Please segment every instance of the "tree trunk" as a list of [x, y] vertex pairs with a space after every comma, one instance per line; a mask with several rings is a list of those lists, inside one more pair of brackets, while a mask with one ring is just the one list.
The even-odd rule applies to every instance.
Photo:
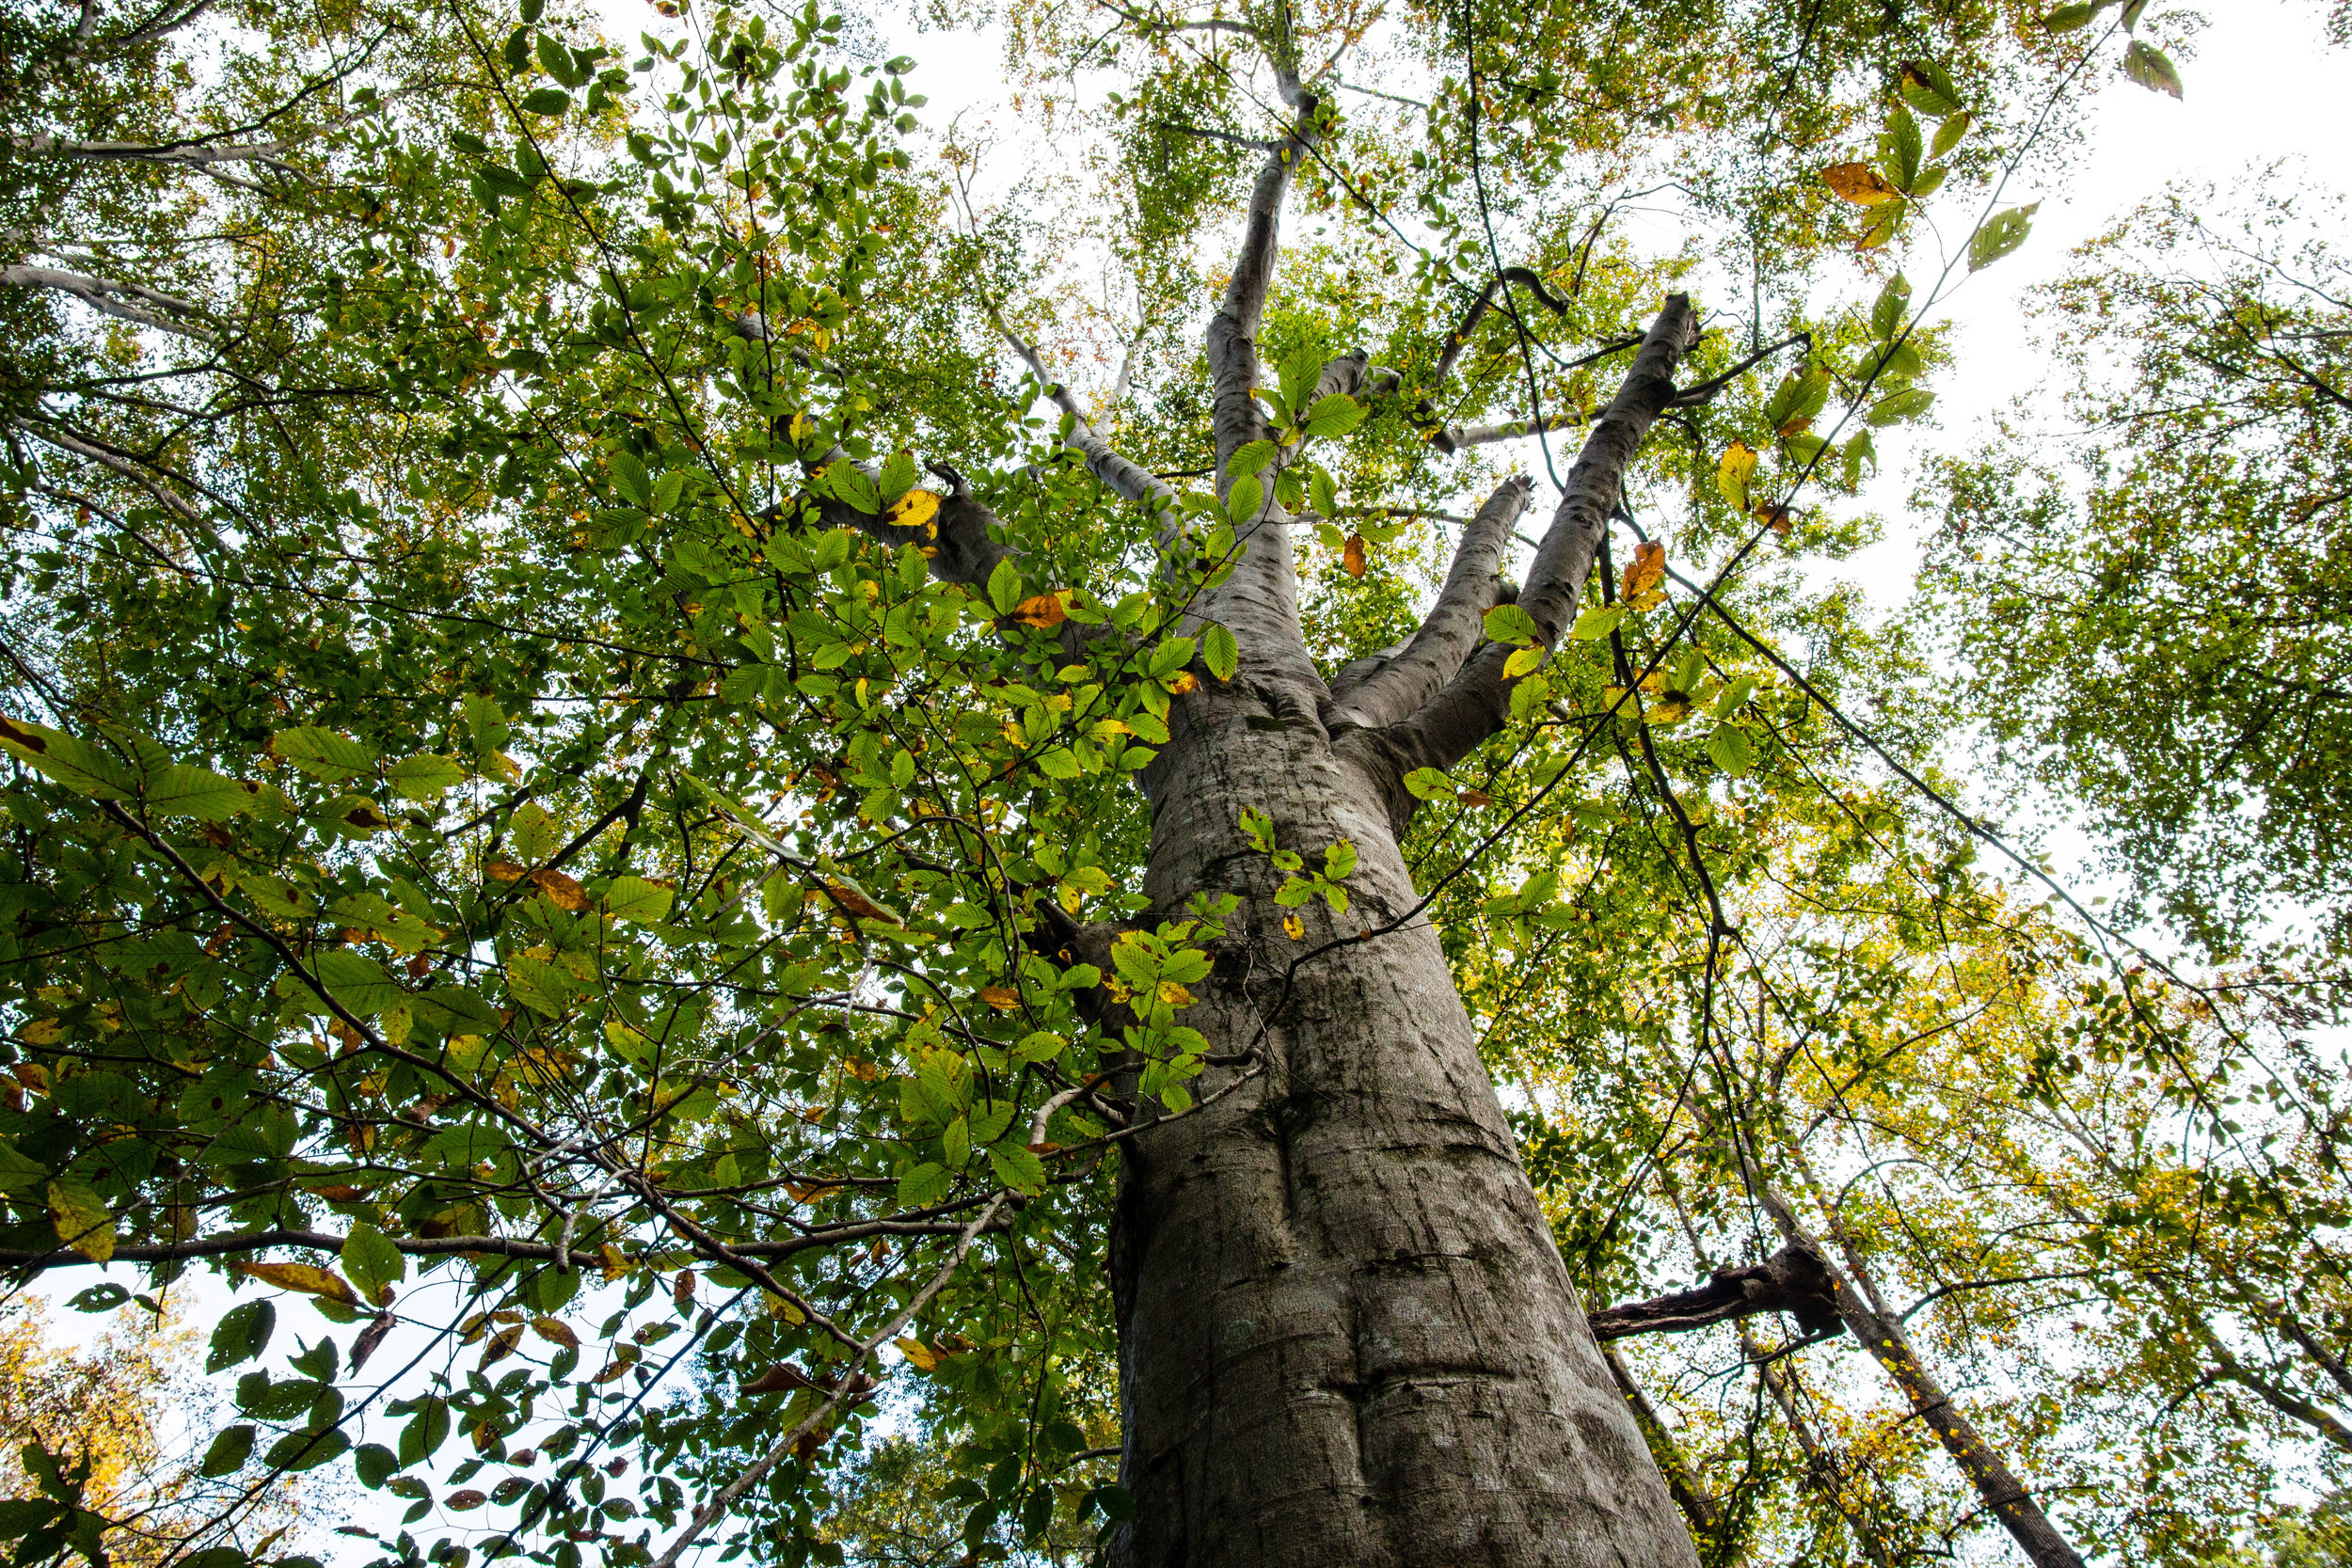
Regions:
[[[1378, 782], [1327, 737], [1301, 693], [1262, 689], [1245, 675], [1184, 700], [1182, 734], [1151, 772], [1155, 812], [1149, 893], [1169, 913], [1198, 891], [1240, 895], [1227, 955], [1185, 1018], [1225, 1053], [1257, 1052], [1260, 1075], [1200, 1113], [1143, 1132], [1126, 1153], [1111, 1257], [1120, 1334], [1125, 1443], [1121, 1475], [1137, 1509], [1111, 1553], [1121, 1568], [1182, 1564], [1682, 1565], [1697, 1561], [1687, 1530], [1592, 1338], [1486, 1073], [1436, 931], [1425, 921], [1320, 954], [1283, 985], [1291, 962], [1332, 937], [1384, 924], [1415, 901]], [[1270, 816], [1283, 846], [1314, 859], [1340, 838], [1359, 851], [1347, 915], [1308, 910], [1305, 942], [1287, 938], [1270, 897], [1281, 878], [1236, 830], [1245, 806]], [[1277, 572], [1243, 587], [1258, 611], [1281, 618]], [[1257, 546], [1287, 568], [1286, 529], [1265, 527]], [[1223, 1067], [1196, 1085], [1205, 1095], [1248, 1068]]]

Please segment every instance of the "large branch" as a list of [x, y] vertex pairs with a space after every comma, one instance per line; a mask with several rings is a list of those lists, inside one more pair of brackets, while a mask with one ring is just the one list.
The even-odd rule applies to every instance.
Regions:
[[1801, 1242], [1791, 1242], [1761, 1263], [1712, 1271], [1708, 1284], [1692, 1290], [1603, 1308], [1589, 1314], [1588, 1322], [1597, 1339], [1607, 1341], [1645, 1333], [1682, 1333], [1773, 1310], [1790, 1312], [1807, 1336], [1835, 1334], [1844, 1326], [1836, 1300], [1836, 1280], [1820, 1251]]
[[1401, 650], [1352, 677], [1343, 672], [1325, 710], [1326, 727], [1335, 733], [1344, 728], [1381, 729], [1415, 712], [1456, 673], [1483, 637], [1483, 616], [1504, 598], [1506, 590], [1498, 574], [1503, 552], [1528, 503], [1531, 482], [1521, 476], [1504, 480], [1465, 529], [1435, 606]]
[[68, 293], [108, 316], [186, 337], [209, 345], [213, 341], [212, 333], [181, 318], [201, 315], [201, 306], [137, 284], [26, 263], [0, 265], [0, 286], [42, 288]]
[[1247, 210], [1244, 233], [1219, 310], [1207, 326], [1206, 344], [1215, 400], [1215, 435], [1220, 495], [1234, 476], [1222, 474], [1224, 461], [1235, 449], [1260, 437], [1262, 426], [1254, 393], [1259, 382], [1258, 335], [1265, 296], [1279, 254], [1280, 212], [1296, 165], [1313, 148], [1317, 101], [1311, 93], [1295, 91], [1293, 127], [1266, 158], [1255, 181]]
[[[1574, 615], [1610, 517], [1621, 496], [1625, 476], [1652, 425], [1676, 396], [1675, 372], [1695, 341], [1696, 319], [1686, 294], [1671, 294], [1645, 335], [1626, 380], [1590, 430], [1517, 602], [1531, 616], [1543, 647], [1555, 649]], [[1510, 680], [1503, 672], [1512, 648], [1489, 642], [1472, 656], [1452, 681], [1411, 718], [1378, 734], [1391, 781], [1418, 767], [1448, 768], [1502, 727], [1508, 719]], [[1390, 788], [1391, 815], [1408, 819], [1415, 802], [1399, 788]]]
[[211, 146], [201, 141], [159, 144], [115, 141], [79, 141], [46, 134], [29, 134], [8, 138], [16, 150], [24, 156], [56, 156], [87, 161], [152, 163], [199, 166], [247, 162], [298, 177], [301, 171], [282, 159], [285, 142]]
[[1073, 422], [1065, 442], [1084, 456], [1088, 469], [1127, 499], [1155, 510], [1166, 509], [1174, 499], [1174, 489], [1115, 450], [1098, 434], [1066, 386], [1048, 375], [1038, 350], [1000, 323], [1000, 331], [1031, 370], [1044, 395]]

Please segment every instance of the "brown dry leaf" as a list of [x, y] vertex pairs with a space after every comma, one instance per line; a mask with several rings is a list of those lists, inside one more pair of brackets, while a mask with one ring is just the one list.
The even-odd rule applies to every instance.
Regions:
[[1347, 575], [1354, 578], [1360, 578], [1365, 576], [1367, 569], [1366, 545], [1360, 534], [1351, 532], [1344, 541], [1342, 564]]
[[596, 1376], [592, 1381], [597, 1385], [607, 1384], [616, 1380], [626, 1372], [628, 1363], [617, 1359], [608, 1363]]
[[469, 1488], [451, 1495], [444, 1501], [444, 1506], [452, 1511], [464, 1512], [484, 1506], [488, 1500], [487, 1495], [479, 1490]]
[[1457, 791], [1457, 798], [1460, 803], [1468, 806], [1478, 807], [1491, 806], [1493, 802], [1492, 797], [1481, 789], [1468, 788]]
[[1850, 162], [1831, 166], [1822, 171], [1822, 178], [1831, 190], [1841, 198], [1858, 205], [1872, 206], [1900, 199], [1900, 193], [1867, 163]]
[[771, 1367], [754, 1380], [739, 1386], [739, 1395], [747, 1396], [814, 1388], [818, 1386], [796, 1368], [787, 1363], [779, 1363]]
[[421, 978], [430, 973], [432, 966], [430, 958], [424, 953], [419, 953], [409, 958], [405, 966], [405, 973], [412, 978]]
[[311, 1195], [334, 1203], [348, 1203], [359, 1201], [367, 1196], [363, 1189], [344, 1184], [307, 1187]]
[[582, 912], [591, 907], [591, 901], [579, 882], [565, 874], [550, 869], [543, 869], [531, 874], [530, 880], [558, 907], [571, 912]]
[[524, 1325], [518, 1323], [504, 1326], [487, 1339], [477, 1370], [485, 1370], [513, 1352], [519, 1342], [524, 1331]]
[[1637, 546], [1633, 558], [1625, 570], [1621, 585], [1621, 597], [1629, 601], [1639, 598], [1655, 589], [1663, 577], [1666, 556], [1662, 542], [1649, 541]]
[[826, 890], [840, 910], [856, 918], [890, 921], [889, 913], [855, 889], [842, 883], [828, 883]]
[[1067, 620], [1067, 607], [1065, 597], [1060, 592], [1034, 596], [1021, 602], [1013, 610], [1013, 618], [1023, 624], [1041, 629], [1050, 628]]
[[530, 1325], [531, 1329], [542, 1338], [564, 1348], [578, 1350], [579, 1340], [574, 1331], [561, 1320], [548, 1315], [533, 1319]]
[[1750, 509], [1756, 519], [1767, 524], [1776, 535], [1785, 536], [1791, 531], [1793, 521], [1791, 510], [1784, 504], [1773, 502], [1757, 502]]
[[363, 802], [343, 813], [342, 818], [345, 822], [365, 832], [378, 832], [392, 826], [391, 821], [371, 805]]
[[979, 999], [992, 1008], [1002, 1011], [1013, 1011], [1021, 1006], [1021, 996], [1017, 990], [1004, 986], [989, 986], [981, 989], [978, 993]]
[[231, 1265], [237, 1272], [281, 1289], [315, 1294], [351, 1306], [360, 1305], [358, 1296], [350, 1285], [330, 1270], [310, 1264], [268, 1262], [259, 1263], [240, 1261]]
[[529, 874], [526, 868], [503, 860], [493, 860], [483, 866], [485, 879], [510, 883], [520, 880]]

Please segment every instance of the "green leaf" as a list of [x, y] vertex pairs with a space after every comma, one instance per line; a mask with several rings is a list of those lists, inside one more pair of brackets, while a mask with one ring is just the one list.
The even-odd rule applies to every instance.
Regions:
[[1965, 111], [1954, 112], [1943, 121], [1930, 148], [1929, 156], [1931, 160], [1940, 160], [1957, 146], [1972, 124], [1972, 119]]
[[1979, 271], [2013, 252], [2023, 245], [2030, 232], [2030, 218], [2038, 209], [2038, 202], [2003, 210], [1987, 220], [1970, 238], [1968, 253], [1968, 268], [1971, 273]]
[[1363, 420], [1368, 411], [1366, 406], [1345, 393], [1335, 393], [1318, 400], [1307, 412], [1301, 423], [1306, 435], [1316, 438], [1330, 439], [1345, 435]]
[[1248, 523], [1256, 515], [1263, 501], [1263, 485], [1255, 475], [1245, 475], [1234, 480], [1229, 492], [1226, 504], [1226, 513], [1232, 526], [1237, 529]]
[[1597, 641], [1606, 637], [1619, 626], [1627, 613], [1627, 606], [1617, 605], [1589, 607], [1580, 614], [1570, 630], [1570, 636], [1577, 641]]
[[989, 602], [999, 615], [1009, 615], [1022, 600], [1022, 577], [1009, 555], [997, 562], [989, 577], [986, 590]]
[[1719, 724], [1709, 735], [1707, 744], [1708, 755], [1715, 765], [1735, 778], [1743, 778], [1751, 771], [1754, 762], [1753, 743], [1745, 730], [1731, 724]]
[[1245, 477], [1255, 478], [1274, 460], [1277, 449], [1272, 442], [1261, 440], [1247, 443], [1236, 449], [1227, 460], [1225, 471], [1237, 482]]
[[42, 725], [0, 718], [0, 748], [67, 787], [99, 799], [118, 799], [130, 793], [129, 773], [111, 752]]
[[1486, 638], [1496, 642], [1513, 645], [1528, 645], [1539, 641], [1539, 629], [1527, 611], [1515, 603], [1496, 607], [1486, 611], [1483, 619], [1483, 629]]
[[142, 795], [148, 810], [153, 814], [195, 816], [209, 822], [219, 822], [251, 807], [258, 797], [236, 780], [194, 765], [177, 763], [150, 780]]
[[1232, 680], [1238, 668], [1240, 655], [1237, 640], [1230, 629], [1219, 624], [1210, 623], [1203, 627], [1201, 639], [1201, 656], [1208, 671], [1219, 683]]
[[0, 1191], [15, 1193], [40, 1191], [45, 1185], [50, 1174], [48, 1167], [25, 1156], [8, 1139], [0, 1137]]
[[534, 40], [534, 52], [539, 64], [551, 77], [567, 87], [575, 88], [584, 86], [592, 72], [580, 66], [567, 48], [552, 35], [541, 31]]
[[608, 467], [615, 492], [639, 510], [650, 510], [653, 497], [651, 480], [644, 465], [629, 451], [615, 449], [608, 458]]
[[217, 1479], [232, 1475], [243, 1467], [252, 1453], [258, 1430], [253, 1424], [241, 1423], [225, 1428], [218, 1433], [208, 1447], [199, 1467], [199, 1473], [206, 1479]]
[[1403, 782], [1408, 792], [1417, 799], [1427, 800], [1449, 796], [1453, 793], [1452, 782], [1444, 770], [1424, 767], [1412, 769], [1405, 775]]
[[379, 1444], [360, 1444], [353, 1452], [353, 1471], [361, 1484], [371, 1489], [380, 1488], [399, 1468], [398, 1457], [390, 1449]]
[[1757, 677], [1752, 674], [1742, 674], [1733, 678], [1719, 695], [1712, 708], [1713, 715], [1720, 720], [1729, 719], [1738, 713], [1749, 701], [1757, 686]]
[[314, 954], [312, 969], [331, 997], [351, 1012], [364, 1019], [407, 1001], [407, 994], [377, 962], [349, 949], [336, 948]]
[[370, 1301], [381, 1305], [381, 1292], [405, 1279], [406, 1266], [404, 1257], [380, 1229], [363, 1220], [353, 1223], [341, 1252], [342, 1270], [345, 1277]]
[[998, 1180], [1004, 1185], [1025, 1194], [1033, 1195], [1044, 1191], [1046, 1175], [1041, 1160], [1024, 1146], [998, 1144], [989, 1149], [990, 1162]]
[[421, 803], [433, 803], [449, 790], [464, 782], [466, 770], [452, 759], [430, 753], [421, 753], [396, 760], [386, 768], [385, 776], [390, 788], [400, 798]]
[[625, 875], [614, 879], [604, 895], [604, 908], [614, 917], [641, 924], [655, 924], [667, 918], [675, 898], [674, 889], [633, 875]]
[[569, 94], [556, 88], [543, 87], [525, 94], [518, 101], [518, 107], [528, 113], [540, 116], [558, 117], [567, 112], [571, 105]]
[[275, 1327], [275, 1307], [267, 1300], [253, 1300], [234, 1306], [220, 1317], [210, 1338], [205, 1371], [217, 1372], [261, 1355], [266, 1349]]
[[2135, 40], [2126, 50], [2122, 68], [2127, 79], [2152, 91], [2167, 94], [2178, 100], [2184, 97], [2183, 83], [2176, 68], [2165, 54], [2144, 40]]
[[373, 747], [324, 727], [307, 726], [278, 733], [272, 737], [269, 748], [271, 753], [328, 784], [338, 784], [373, 769], [379, 754]]
[[938, 1163], [925, 1162], [914, 1166], [899, 1178], [897, 1193], [898, 1204], [903, 1208], [928, 1208], [944, 1200], [953, 1186], [953, 1174]]
[[1934, 394], [1927, 389], [1915, 388], [1899, 392], [1879, 401], [1865, 415], [1866, 422], [1872, 426], [1881, 427], [1918, 417], [1926, 413], [1934, 402]]
[[1336, 515], [1338, 509], [1335, 485], [1327, 471], [1316, 467], [1308, 476], [1308, 493], [1310, 503], [1313, 510], [1323, 517], [1329, 518]]
[[271, 1468], [299, 1473], [319, 1467], [338, 1458], [351, 1448], [351, 1439], [339, 1429], [323, 1432], [295, 1431], [287, 1434], [273, 1445], [264, 1457], [263, 1463]]
[[1940, 119], [1960, 110], [1961, 103], [1957, 90], [1940, 67], [1931, 61], [1905, 62], [1898, 80], [1898, 89], [1904, 102], [1922, 114]]

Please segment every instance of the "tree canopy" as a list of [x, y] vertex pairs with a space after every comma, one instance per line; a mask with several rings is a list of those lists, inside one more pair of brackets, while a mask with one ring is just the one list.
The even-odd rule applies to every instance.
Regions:
[[[869, 15], [660, 0], [642, 39], [564, 8], [87, 4], [0, 18], [6, 835], [0, 835], [0, 1269], [126, 1319], [215, 1307], [204, 1361], [232, 1408], [197, 1436], [167, 1530], [45, 1428], [0, 1526], [15, 1561], [382, 1562], [1055, 1561], [1138, 1549], [1119, 1215], [1139, 1149], [1264, 1089], [1282, 1030], [1350, 955], [1435, 928], [1559, 1255], [1702, 1561], [1900, 1562], [2018, 1546], [2037, 1560], [2311, 1561], [2352, 1456], [2338, 976], [2344, 306], [2334, 253], [2257, 208], [2226, 247], [2186, 200], [2138, 215], [2048, 295], [2052, 362], [2090, 435], [2057, 459], [2021, 435], [1935, 470], [1927, 597], [1887, 621], [1814, 570], [1878, 535], [1866, 483], [1923, 451], [1953, 285], [2030, 243], [2033, 183], [2061, 179], [2092, 91], [2180, 92], [2193, 19], [2131, 4], [1543, 4], [941, 7], [934, 20], [1000, 28], [1027, 108], [1007, 141], [925, 122], [928, 59], [884, 55]], [[1249, 734], [1378, 749], [1405, 895], [1367, 842], [1300, 839], [1281, 791], [1232, 800], [1184, 771], [1189, 717], [1253, 691]], [[1979, 804], [2022, 773], [2091, 819], [2139, 892], [2127, 922], [2081, 906]], [[279, 1533], [287, 1478], [349, 1476], [343, 1542]], [[1171, 861], [1185, 800], [1213, 800], [1223, 848]], [[2313, 943], [2269, 943], [2274, 894], [2322, 911]]]

